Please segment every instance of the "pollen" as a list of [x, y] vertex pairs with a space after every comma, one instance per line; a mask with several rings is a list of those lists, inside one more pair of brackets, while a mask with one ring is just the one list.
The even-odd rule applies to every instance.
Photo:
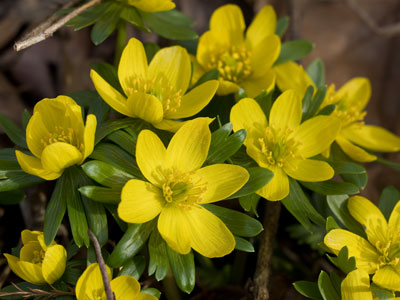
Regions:
[[159, 74], [157, 77], [149, 79], [138, 77], [133, 78], [130, 85], [129, 90], [129, 95], [139, 92], [152, 95], [161, 101], [163, 107], [164, 113], [171, 112], [175, 112], [181, 105], [182, 98], [183, 94], [182, 90], [178, 89], [173, 85], [169, 81], [163, 74]]
[[396, 254], [397, 251], [394, 251], [395, 253], [391, 253], [393, 252], [392, 241], [390, 238], [389, 241], [384, 245], [379, 241], [377, 241], [375, 246], [378, 251], [379, 251], [381, 255], [378, 260], [378, 269], [384, 266], [389, 265], [395, 266], [399, 264], [400, 258]]
[[364, 121], [363, 121], [367, 113], [366, 111], [361, 111], [354, 107], [346, 107], [342, 105], [339, 103], [336, 110], [331, 114], [337, 117], [341, 120], [343, 128], [349, 126], [349, 125], [358, 124], [359, 126], [363, 126], [364, 125]]
[[238, 83], [242, 82], [245, 79], [252, 73], [250, 62], [251, 52], [247, 50], [244, 46], [231, 46], [229, 49], [223, 49], [219, 54], [211, 53], [209, 59], [208, 65], [206, 66], [209, 70], [214, 69], [218, 69], [219, 72], [222, 79]]
[[72, 128], [65, 128], [61, 126], [55, 126], [53, 132], [48, 133], [48, 135], [42, 138], [41, 139], [41, 143], [43, 147], [43, 148], [51, 144], [58, 142], [62, 142], [70, 144], [76, 147], [80, 150], [82, 151], [84, 147], [84, 145], [80, 140], [78, 136]]
[[42, 250], [34, 250], [33, 253], [33, 257], [31, 261], [32, 263], [37, 264], [41, 264], [43, 261], [45, 254], [46, 253]]

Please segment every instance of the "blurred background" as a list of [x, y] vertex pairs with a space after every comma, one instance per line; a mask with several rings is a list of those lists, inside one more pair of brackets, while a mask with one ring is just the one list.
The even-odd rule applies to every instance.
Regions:
[[[400, 0], [249, 0], [235, 1], [213, 0], [175, 0], [177, 8], [197, 21], [195, 28], [199, 34], [207, 30], [209, 17], [216, 8], [226, 3], [235, 3], [241, 6], [248, 24], [256, 13], [265, 5], [272, 4], [279, 16], [290, 15], [290, 27], [284, 39], [307, 38], [315, 44], [315, 51], [301, 62], [306, 65], [316, 58], [321, 58], [325, 63], [327, 84], [334, 83], [337, 88], [353, 77], [366, 75], [372, 82], [372, 98], [368, 106], [367, 123], [381, 125], [399, 135], [400, 131]], [[21, 115], [25, 108], [31, 111], [35, 103], [43, 98], [50, 98], [76, 91], [93, 88], [89, 75], [90, 63], [96, 61], [113, 62], [116, 35], [114, 34], [99, 46], [94, 46], [90, 40], [89, 28], [74, 32], [72, 28], [64, 27], [51, 38], [20, 52], [15, 52], [12, 47], [16, 41], [63, 6], [69, 0], [0, 0], [0, 113], [5, 114], [21, 125]], [[299, 245], [289, 234], [286, 226], [297, 222], [284, 210], [279, 227], [277, 247], [273, 263], [271, 299], [304, 299], [293, 290], [291, 282], [302, 279], [315, 280], [319, 271], [332, 269], [327, 260], [307, 245]], [[2, 253], [17, 245], [22, 228], [42, 229], [43, 215], [48, 193], [52, 188], [51, 183], [40, 186], [27, 189], [27, 199], [20, 205], [0, 207], [0, 249]], [[236, 271], [228, 264], [217, 265], [222, 278], [214, 279], [214, 286], [205, 283], [205, 287], [196, 289], [190, 299], [245, 299], [248, 280], [254, 271], [255, 255], [246, 257], [247, 262], [238, 254], [231, 260], [239, 260], [245, 264], [235, 280], [227, 285], [222, 276]], [[398, 173], [381, 165], [373, 163], [367, 165], [370, 182], [362, 193], [376, 202], [384, 186], [391, 185], [400, 188]], [[144, 34], [130, 27], [127, 33], [144, 41], [168, 45], [168, 41], [153, 35]], [[9, 281], [9, 275], [4, 258], [0, 258], [0, 286]], [[0, 128], [0, 148], [13, 146]], [[390, 154], [383, 157], [400, 163], [400, 154]], [[201, 282], [201, 270], [198, 274]]]

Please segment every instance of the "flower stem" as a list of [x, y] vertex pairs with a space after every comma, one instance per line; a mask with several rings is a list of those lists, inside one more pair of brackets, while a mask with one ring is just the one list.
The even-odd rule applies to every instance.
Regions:
[[127, 41], [127, 37], [126, 26], [127, 26], [126, 22], [121, 20], [119, 23], [117, 30], [116, 46], [115, 50], [114, 65], [116, 67], [118, 67], [122, 52], [125, 46]]

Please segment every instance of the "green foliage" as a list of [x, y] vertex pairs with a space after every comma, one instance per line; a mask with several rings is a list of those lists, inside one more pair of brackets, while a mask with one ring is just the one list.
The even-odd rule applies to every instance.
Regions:
[[191, 88], [192, 89], [210, 80], [218, 80], [220, 75], [218, 70], [217, 69], [213, 69], [204, 73], [198, 80]]
[[241, 189], [232, 195], [227, 198], [228, 199], [240, 198], [241, 197], [247, 196], [254, 193], [264, 187], [273, 177], [273, 172], [265, 168], [259, 167], [253, 167], [255, 168], [251, 168], [247, 169], [248, 172], [250, 176], [249, 180], [246, 183]]
[[308, 74], [311, 78], [316, 86], [319, 88], [325, 85], [325, 67], [323, 62], [320, 58], [316, 58], [318, 59], [313, 60], [308, 66], [306, 70]]
[[336, 266], [340, 269], [346, 274], [347, 274], [356, 269], [356, 261], [354, 257], [349, 257], [348, 253], [348, 249], [345, 245], [340, 251], [337, 257], [335, 257], [327, 255], [328, 259]]
[[324, 300], [319, 290], [318, 284], [313, 282], [303, 281], [298, 281], [293, 283], [294, 288], [302, 295], [311, 299], [316, 300]]
[[127, 260], [123, 265], [121, 270], [119, 271], [118, 276], [126, 275], [131, 276], [139, 280], [145, 269], [146, 265], [145, 257], [140, 255]]
[[25, 134], [25, 132], [20, 129], [11, 119], [6, 116], [2, 114], [0, 114], [0, 126], [13, 143], [19, 147], [27, 149], [26, 139]]
[[323, 271], [321, 271], [321, 272], [318, 279], [318, 287], [323, 299], [326, 300], [339, 300], [341, 299], [340, 294], [340, 285], [339, 287], [339, 291], [338, 291], [336, 286], [335, 288], [334, 276], [330, 275]]
[[289, 25], [290, 18], [287, 16], [283, 17], [282, 17], [277, 20], [276, 28], [275, 33], [280, 37], [282, 37], [285, 33], [286, 32]]
[[170, 267], [168, 258], [167, 253], [167, 246], [166, 242], [162, 238], [158, 231], [159, 230], [153, 230], [152, 234], [151, 234], [148, 246], [149, 248], [149, 254], [150, 258], [149, 259], [148, 274], [151, 275], [155, 274], [156, 281], [159, 281], [165, 278]]
[[400, 199], [400, 194], [398, 190], [392, 186], [390, 186], [385, 188], [382, 192], [381, 196], [380, 196], [378, 205], [380, 210], [381, 210], [386, 219], [389, 220], [389, 218], [395, 206], [398, 202]]
[[195, 283], [195, 267], [193, 251], [185, 255], [180, 254], [176, 252], [167, 246], [166, 249], [172, 272], [175, 278], [177, 284], [180, 289], [186, 293], [190, 294], [194, 287]]
[[326, 90], [327, 90], [325, 86], [319, 88], [315, 94], [312, 100], [313, 101], [309, 101], [305, 104], [303, 101], [303, 111], [302, 122], [306, 121], [307, 120], [316, 115], [324, 99], [326, 94]]
[[301, 185], [302, 185], [310, 190], [323, 195], [341, 195], [346, 194], [350, 195], [352, 194], [356, 194], [359, 192], [359, 188], [355, 185], [347, 182], [341, 182], [330, 180], [326, 180], [328, 181], [318, 182], [304, 182], [300, 181]]
[[294, 61], [299, 60], [311, 53], [314, 48], [314, 46], [311, 42], [307, 40], [300, 39], [298, 40], [290, 41], [282, 43], [280, 55], [275, 63], [275, 65], [281, 64], [290, 61]]

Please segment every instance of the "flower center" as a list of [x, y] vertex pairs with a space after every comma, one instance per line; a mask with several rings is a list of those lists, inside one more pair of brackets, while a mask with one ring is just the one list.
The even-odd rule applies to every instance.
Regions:
[[183, 94], [182, 90], [177, 90], [173, 85], [169, 83], [168, 79], [164, 75], [160, 74], [156, 77], [151, 79], [147, 79], [139, 77], [136, 77], [132, 80], [131, 85], [129, 88], [129, 93], [130, 95], [137, 92], [140, 92], [152, 95], [161, 101], [163, 108], [164, 112], [175, 112], [181, 106], [181, 102]]
[[259, 149], [265, 156], [267, 165], [273, 166], [284, 167], [288, 160], [291, 160], [295, 158], [304, 159], [298, 152], [298, 147], [302, 144], [291, 136], [292, 130], [288, 128], [282, 129], [277, 129], [272, 126], [270, 126], [265, 129], [264, 137], [258, 138]]
[[209, 58], [209, 62], [207, 66], [208, 69], [218, 69], [219, 72], [222, 79], [239, 83], [249, 76], [252, 72], [250, 64], [250, 59], [251, 53], [243, 46], [233, 46], [228, 49], [222, 50], [219, 54], [215, 54], [211, 53]]
[[342, 124], [342, 128], [346, 127], [352, 124], [357, 123], [361, 126], [365, 124], [364, 123], [363, 121], [365, 117], [367, 112], [365, 111], [363, 112], [354, 107], [346, 107], [339, 102], [336, 109], [335, 110], [332, 114], [332, 115], [337, 117], [340, 119]]
[[203, 195], [207, 190], [207, 183], [201, 183], [201, 178], [194, 179], [193, 172], [184, 173], [177, 170], [172, 170], [167, 177], [167, 181], [163, 184], [162, 189], [163, 194], [164, 198], [167, 203], [172, 203], [177, 204], [183, 208], [190, 208], [191, 205], [200, 202], [202, 199]]
[[43, 260], [45, 255], [45, 251], [41, 250], [34, 250], [33, 253], [33, 257], [31, 262], [35, 264], [41, 264]]
[[399, 263], [400, 260], [398, 248], [396, 252], [396, 247], [392, 247], [392, 240], [388, 240], [390, 241], [388, 242], [384, 245], [379, 241], [377, 241], [375, 246], [376, 248], [381, 254], [378, 261], [379, 261], [378, 269], [386, 265], [390, 265], [395, 266]]
[[75, 132], [72, 128], [65, 128], [61, 126], [55, 126], [55, 127], [54, 131], [48, 134], [48, 135], [41, 139], [41, 144], [45, 147], [51, 144], [58, 142], [64, 142], [72, 145], [76, 147], [80, 150], [83, 150], [84, 146], [83, 143], [80, 142], [78, 137]]

